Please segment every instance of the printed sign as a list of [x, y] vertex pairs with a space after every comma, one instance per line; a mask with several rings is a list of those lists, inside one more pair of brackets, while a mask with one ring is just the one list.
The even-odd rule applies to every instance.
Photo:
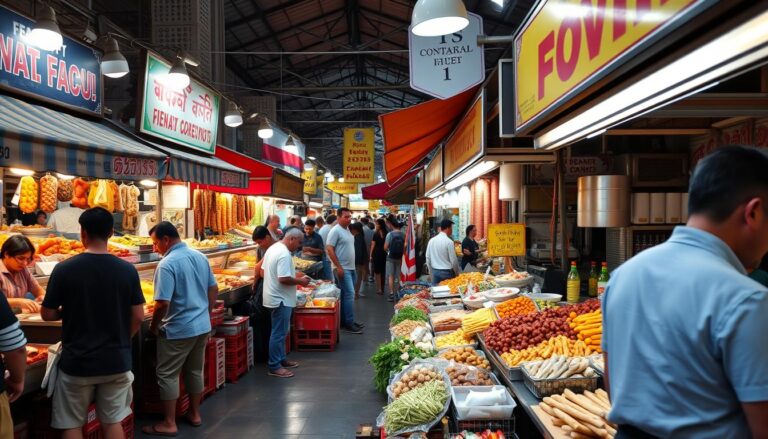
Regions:
[[713, 3], [702, 0], [648, 0], [629, 2], [622, 0], [546, 0], [523, 27], [515, 41], [516, 56], [515, 69], [515, 125], [517, 131], [523, 130], [544, 116], [545, 112], [559, 106], [586, 87], [588, 82], [604, 76], [635, 54], [642, 50], [648, 50], [650, 39], [668, 31], [672, 24], [679, 25], [684, 16], [690, 17], [702, 4]]
[[35, 26], [35, 22], [8, 9], [0, 6], [0, 88], [23, 93], [73, 109], [102, 115], [102, 79], [100, 63], [100, 52], [65, 36], [61, 47], [55, 51], [47, 51], [38, 48], [28, 42], [27, 36]]
[[332, 200], [332, 196], [333, 192], [332, 192], [328, 189], [324, 189], [323, 192], [322, 204], [326, 207], [327, 207], [331, 206]]
[[183, 90], [175, 90], [164, 85], [165, 78], [171, 66], [151, 53], [147, 53], [144, 88], [143, 105], [141, 114], [140, 131], [197, 150], [213, 154], [215, 150], [220, 106], [220, 97], [208, 88], [193, 80]]
[[524, 256], [526, 252], [525, 244], [526, 240], [525, 224], [491, 224], [488, 226], [487, 237], [488, 253], [489, 257], [510, 256]]
[[425, 176], [425, 192], [429, 192], [436, 188], [442, 183], [443, 161], [443, 152], [442, 147], [439, 147], [437, 152], [432, 161], [427, 166], [424, 174]]
[[415, 35], [409, 31], [410, 87], [441, 99], [447, 99], [482, 83], [485, 78], [485, 72], [484, 49], [477, 44], [477, 37], [483, 34], [483, 26], [482, 17], [476, 14], [468, 13], [469, 23], [465, 29], [452, 34], [434, 37], [424, 37]]
[[380, 209], [381, 205], [381, 201], [379, 200], [368, 200], [368, 209], [371, 211], [375, 211]]
[[603, 158], [594, 156], [588, 157], [573, 157], [566, 159], [564, 164], [566, 177], [576, 177], [602, 174], [607, 171], [607, 164]]
[[[136, 179], [139, 178], [155, 178], [159, 175], [158, 168], [158, 160], [127, 157], [116, 156], [112, 158], [111, 165], [111, 172], [117, 179], [124, 178]], [[107, 164], [104, 165], [106, 169]], [[107, 168], [105, 171], [109, 171]]]
[[359, 192], [357, 183], [350, 183], [346, 182], [342, 183], [336, 181], [325, 184], [328, 188], [334, 192], [340, 194], [356, 194]]
[[304, 181], [304, 194], [315, 194], [317, 190], [317, 169], [313, 167], [311, 170], [307, 170], [303, 171], [301, 176]]
[[345, 128], [344, 133], [343, 165], [343, 175], [346, 183], [374, 183], [374, 154], [375, 132], [373, 128]]
[[296, 177], [278, 172], [274, 172], [272, 179], [272, 195], [278, 198], [282, 198], [292, 200], [303, 200], [303, 190], [304, 182]]
[[462, 118], [453, 134], [446, 142], [443, 151], [444, 157], [443, 176], [444, 180], [450, 179], [477, 158], [483, 154], [484, 144], [484, 135], [483, 98], [482, 94], [472, 106], [466, 115]]

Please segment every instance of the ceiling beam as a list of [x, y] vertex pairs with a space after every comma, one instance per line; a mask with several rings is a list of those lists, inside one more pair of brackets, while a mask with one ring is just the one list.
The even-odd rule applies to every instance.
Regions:
[[281, 11], [306, 1], [307, 0], [292, 0], [287, 2], [279, 4], [273, 7], [263, 10], [258, 10], [252, 14], [239, 18], [239, 19], [228, 22], [225, 23], [227, 27], [235, 27], [252, 21], [261, 19], [273, 13]]
[[[277, 32], [271, 32], [270, 38], [278, 38], [289, 33], [296, 33], [299, 27], [303, 28], [308, 25], [316, 22], [325, 20], [332, 15], [345, 12], [345, 8], [341, 7], [321, 15], [312, 17], [295, 24], [288, 28]], [[227, 50], [231, 52], [239, 51], [263, 40], [263, 37], [257, 37], [257, 39], [247, 41], [243, 43], [228, 48]]]

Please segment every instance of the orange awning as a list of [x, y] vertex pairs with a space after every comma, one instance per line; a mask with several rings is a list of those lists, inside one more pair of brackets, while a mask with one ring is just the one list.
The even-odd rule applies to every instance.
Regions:
[[435, 99], [401, 110], [379, 116], [384, 144], [384, 169], [386, 182], [395, 182], [422, 160], [441, 142], [448, 136], [477, 93], [477, 87], [446, 100]]

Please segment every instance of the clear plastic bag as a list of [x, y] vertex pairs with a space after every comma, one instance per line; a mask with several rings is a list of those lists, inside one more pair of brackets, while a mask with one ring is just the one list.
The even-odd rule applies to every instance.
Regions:
[[338, 299], [341, 294], [341, 290], [332, 284], [321, 284], [315, 289], [314, 294], [314, 298], [322, 299], [327, 298], [333, 298]]

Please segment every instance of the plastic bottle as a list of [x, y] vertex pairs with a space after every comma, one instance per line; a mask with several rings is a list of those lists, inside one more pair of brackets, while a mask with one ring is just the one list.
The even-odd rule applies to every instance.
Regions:
[[572, 261], [570, 271], [567, 277], [567, 299], [568, 303], [578, 303], [580, 294], [580, 278], [575, 261]]
[[590, 297], [597, 297], [597, 292], [598, 286], [597, 288], [599, 273], [597, 269], [597, 264], [595, 261], [591, 261], [591, 267], [589, 277], [589, 282], [588, 293]]
[[597, 292], [598, 296], [602, 296], [605, 292], [606, 287], [608, 282], [610, 278], [608, 271], [607, 262], [603, 262], [602, 264], [600, 276], [599, 275], [597, 286]]

